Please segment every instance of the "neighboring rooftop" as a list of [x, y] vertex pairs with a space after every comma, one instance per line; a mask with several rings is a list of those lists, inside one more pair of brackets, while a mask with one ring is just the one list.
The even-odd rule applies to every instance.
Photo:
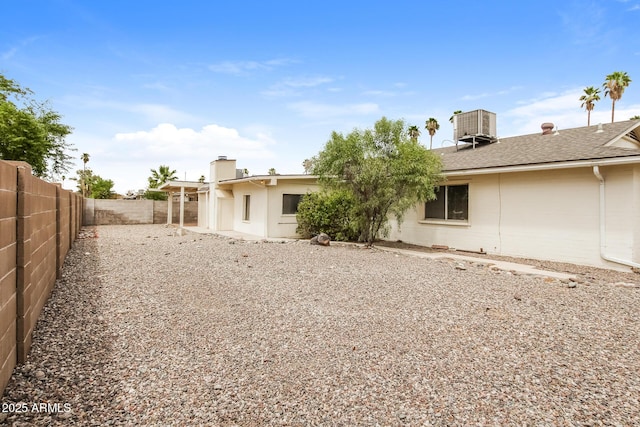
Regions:
[[442, 156], [443, 163], [443, 172], [447, 172], [531, 165], [550, 165], [558, 163], [599, 160], [604, 159], [629, 158], [637, 157], [640, 163], [640, 119], [569, 129], [564, 129], [546, 134], [541, 133], [499, 139], [498, 142], [477, 145], [474, 149], [471, 144], [459, 143], [457, 147], [449, 147], [433, 150]]

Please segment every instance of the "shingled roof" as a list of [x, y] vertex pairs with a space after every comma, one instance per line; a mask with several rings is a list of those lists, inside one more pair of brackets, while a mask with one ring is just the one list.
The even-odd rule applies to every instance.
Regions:
[[558, 132], [545, 135], [541, 133], [504, 138], [500, 138], [499, 142], [480, 144], [473, 148], [471, 144], [459, 143], [458, 147], [449, 147], [433, 150], [440, 155], [443, 161], [443, 171], [447, 173], [520, 166], [546, 165], [550, 166], [585, 161], [596, 161], [600, 159], [609, 159], [626, 158], [631, 162], [635, 156], [640, 164], [640, 120], [630, 120], [597, 126], [563, 129]]

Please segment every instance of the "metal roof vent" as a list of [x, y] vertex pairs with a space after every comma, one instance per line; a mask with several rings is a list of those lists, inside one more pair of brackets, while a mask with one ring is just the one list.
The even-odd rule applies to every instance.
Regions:
[[218, 158], [218, 160], [227, 160], [227, 156], [223, 155], [219, 155]]
[[454, 141], [460, 141], [473, 143], [474, 149], [477, 143], [491, 143], [497, 141], [496, 114], [485, 110], [479, 109], [453, 115], [454, 133]]
[[549, 122], [544, 122], [546, 123], [542, 123], [541, 127], [542, 131], [542, 135], [547, 135], [552, 134], [553, 130], [555, 126], [554, 124]]

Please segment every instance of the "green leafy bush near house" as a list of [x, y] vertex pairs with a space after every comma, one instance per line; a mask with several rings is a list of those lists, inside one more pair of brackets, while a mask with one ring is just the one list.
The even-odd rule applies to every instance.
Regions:
[[355, 201], [348, 191], [332, 191], [330, 192], [321, 192], [307, 193], [298, 204], [297, 219], [298, 224], [297, 231], [303, 238], [309, 238], [322, 232], [328, 234], [332, 240], [341, 241], [357, 241], [361, 233], [358, 226], [357, 217], [354, 212]]

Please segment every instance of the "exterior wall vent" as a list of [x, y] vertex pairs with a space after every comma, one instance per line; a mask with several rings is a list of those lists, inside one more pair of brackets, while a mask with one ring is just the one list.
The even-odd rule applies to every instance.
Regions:
[[497, 141], [496, 114], [485, 110], [478, 109], [471, 111], [457, 114], [453, 116], [454, 132], [454, 141], [459, 141], [473, 143], [474, 148], [477, 143], [489, 143]]

